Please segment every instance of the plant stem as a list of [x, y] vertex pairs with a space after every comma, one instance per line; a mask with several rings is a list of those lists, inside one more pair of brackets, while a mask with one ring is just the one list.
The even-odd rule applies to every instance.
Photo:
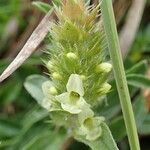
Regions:
[[109, 52], [111, 57], [114, 71], [114, 74], [116, 82], [119, 95], [124, 118], [127, 132], [128, 137], [131, 150], [140, 150], [140, 146], [138, 138], [137, 130], [134, 116], [133, 112], [132, 105], [130, 97], [126, 79], [123, 63], [122, 59], [121, 54], [117, 32], [114, 14], [112, 4], [112, 0], [102, 0], [101, 8], [103, 21], [107, 39], [109, 48]]

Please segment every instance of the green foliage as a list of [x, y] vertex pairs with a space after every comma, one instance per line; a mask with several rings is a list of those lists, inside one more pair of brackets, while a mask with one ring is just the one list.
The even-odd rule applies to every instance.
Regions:
[[[36, 106], [37, 107], [33, 107], [29, 112], [24, 115], [24, 118], [20, 118], [20, 122], [16, 123], [16, 124], [6, 121], [1, 122], [0, 130], [2, 134], [1, 135], [1, 142], [0, 149], [9, 149], [7, 148], [16, 149], [29, 149], [27, 150], [33, 149], [37, 149], [39, 150], [44, 147], [46, 149], [59, 149], [66, 138], [66, 134], [65, 134], [64, 130], [59, 130], [59, 134], [58, 135], [58, 131], [53, 131], [53, 127], [49, 124], [44, 123], [43, 119], [48, 115], [47, 111], [44, 110]], [[41, 131], [40, 135], [39, 132], [39, 131]], [[13, 137], [11, 140], [10, 137]], [[3, 129], [3, 133], [2, 131]]]
[[[13, 149], [11, 150], [22, 149], [27, 149], [31, 150], [35, 149], [39, 150], [44, 149], [56, 150], [62, 148], [62, 145], [68, 137], [68, 133], [63, 128], [54, 127], [53, 123], [58, 120], [52, 121], [49, 117], [49, 113], [46, 111], [42, 108], [37, 106], [32, 97], [27, 93], [23, 87], [23, 83], [26, 77], [32, 74], [41, 74], [41, 62], [39, 58], [43, 56], [38, 54], [33, 56], [17, 71], [10, 78], [4, 82], [0, 84], [0, 149], [4, 150]], [[126, 137], [125, 126], [123, 120], [117, 92], [113, 77], [111, 77], [111, 81], [108, 82], [113, 86], [105, 98], [98, 103], [99, 105], [93, 108], [96, 116], [105, 116], [106, 121], [110, 128], [115, 141], [117, 141], [120, 150], [128, 150], [128, 144], [124, 138]], [[135, 74], [139, 76], [146, 77], [147, 65], [147, 60], [144, 59], [149, 59], [149, 26], [144, 22], [147, 22], [147, 18], [143, 17], [142, 21], [142, 25], [138, 33], [130, 54], [125, 61], [126, 67], [126, 75]], [[139, 92], [140, 86], [142, 83], [143, 89], [147, 86], [148, 81], [145, 87], [145, 83], [140, 81], [135, 81], [136, 78], [132, 78], [132, 82], [138, 82], [138, 86], [134, 86], [129, 84], [130, 90], [130, 94], [134, 105], [134, 109], [138, 131], [141, 140], [144, 136], [145, 139], [149, 139], [150, 131], [150, 117], [149, 113], [146, 108], [145, 100], [142, 96], [142, 92]], [[17, 17], [19, 22], [19, 33], [17, 33], [17, 39], [21, 38], [20, 37], [20, 32], [22, 32], [31, 19], [31, 15], [26, 16], [26, 20], [20, 17], [23, 13], [24, 8], [23, 3], [17, 0], [1, 0], [0, 5], [0, 38], [4, 36], [6, 25], [12, 17]], [[9, 63], [7, 57], [7, 53], [9, 53], [8, 44], [9, 43], [0, 41], [0, 75]], [[89, 149], [84, 145], [74, 141], [72, 145], [70, 142], [70, 148], [68, 148], [72, 150], [81, 149]], [[40, 79], [38, 78], [36, 81], [33, 79], [34, 82], [29, 81], [32, 77], [25, 80], [34, 83], [32, 87], [41, 89]], [[79, 59], [76, 54], [74, 56], [74, 49], [65, 57], [75, 61]], [[51, 115], [52, 119], [59, 117], [64, 121], [65, 117], [60, 111], [59, 115], [55, 114]], [[141, 149], [148, 150], [149, 148], [149, 143], [146, 145], [144, 140], [145, 143], [141, 142]], [[49, 49], [53, 50], [51, 44], [50, 40], [48, 44]], [[81, 77], [85, 83], [86, 75], [81, 75]], [[55, 4], [59, 7], [59, 0], [56, 0]], [[39, 94], [43, 91], [35, 93], [39, 96], [33, 96], [40, 98]], [[92, 36], [91, 41], [95, 42], [96, 40], [92, 39], [94, 35]], [[44, 77], [45, 81], [50, 79]], [[51, 61], [48, 66], [51, 68]], [[107, 55], [104, 51], [103, 56]], [[58, 74], [53, 74], [57, 77]], [[95, 57], [96, 62], [98, 58]], [[37, 82], [37, 86], [39, 87], [35, 87]], [[66, 89], [65, 85], [63, 89]], [[102, 141], [98, 139], [98, 142]], [[33, 16], [32, 18], [37, 18]], [[89, 59], [91, 55], [89, 54]], [[50, 68], [50, 73], [52, 70]], [[57, 123], [60, 125], [60, 122]]]
[[133, 74], [129, 74], [131, 75], [127, 75], [127, 79], [129, 84], [140, 88], [146, 87], [150, 87], [150, 79], [148, 77], [141, 75]]
[[135, 74], [137, 73], [140, 74], [144, 74], [146, 71], [147, 66], [147, 62], [148, 61], [145, 60], [141, 61], [134, 65], [129, 69], [126, 71], [127, 76], [129, 74], [133, 74], [131, 73]]
[[[3, 0], [1, 1], [0, 10], [0, 21], [2, 26], [3, 24], [4, 23], [9, 20], [9, 18], [13, 16], [14, 14], [14, 16], [18, 16], [18, 13], [20, 9], [20, 4], [19, 0], [9, 0], [7, 1]], [[1, 32], [2, 30], [3, 29], [0, 30]]]
[[123, 117], [122, 116], [118, 116], [120, 117], [115, 118], [111, 121], [110, 128], [111, 129], [113, 136], [114, 134], [114, 139], [117, 141], [119, 141], [125, 137], [126, 135], [126, 130]]

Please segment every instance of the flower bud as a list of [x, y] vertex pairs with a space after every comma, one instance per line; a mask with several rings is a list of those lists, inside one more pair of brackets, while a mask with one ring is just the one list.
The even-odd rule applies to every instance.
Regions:
[[84, 75], [80, 75], [80, 77], [83, 81], [86, 80], [86, 76]]
[[98, 73], [109, 73], [112, 69], [112, 65], [109, 63], [102, 63], [96, 66], [96, 70], [94, 70]]
[[62, 77], [59, 73], [55, 72], [52, 74], [53, 79], [57, 80], [61, 80], [62, 78]]
[[67, 58], [68, 58], [72, 60], [72, 59], [75, 60], [77, 59], [77, 55], [71, 52], [69, 52], [68, 54], [67, 52], [67, 56], [66, 54]]
[[54, 67], [52, 62], [50, 61], [49, 61], [46, 66], [47, 66], [48, 70], [52, 70]]
[[100, 87], [99, 91], [98, 89], [98, 93], [102, 95], [108, 93], [111, 88], [111, 85], [107, 83], [105, 83], [101, 86], [103, 87]]
[[58, 95], [56, 94], [58, 93], [56, 88], [54, 87], [52, 87], [49, 89], [50, 93], [50, 94], [54, 95]]

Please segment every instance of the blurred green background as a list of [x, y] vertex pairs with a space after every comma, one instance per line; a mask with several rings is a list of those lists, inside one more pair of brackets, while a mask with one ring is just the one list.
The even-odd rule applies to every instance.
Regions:
[[[73, 150], [78, 149], [85, 150], [89, 148], [84, 145], [71, 139], [68, 140], [70, 144], [67, 148], [62, 148], [66, 139], [63, 129], [59, 129], [59, 135], [57, 129], [50, 122], [47, 112], [37, 105], [34, 99], [28, 94], [23, 85], [26, 77], [32, 74], [44, 74], [46, 70], [42, 62], [44, 46], [43, 42], [34, 54], [10, 77], [2, 83], [0, 83], [0, 149], [5, 150], [47, 150], [68, 149]], [[40, 10], [32, 5], [32, 1], [28, 0], [0, 0], [0, 75], [6, 67], [14, 58], [21, 49], [29, 37], [44, 15]], [[141, 61], [142, 61], [141, 66], [133, 74], [140, 74], [144, 76], [148, 75], [148, 71], [150, 71], [149, 60], [150, 62], [150, 1], [148, 0], [146, 5], [138, 33], [137, 34], [128, 55], [124, 61], [126, 70], [130, 72], [129, 68]], [[149, 87], [142, 84], [144, 88], [141, 89], [139, 84], [134, 86], [130, 86], [130, 91], [134, 105], [134, 110], [136, 114], [136, 118], [142, 150], [150, 150], [150, 109], [150, 92]], [[110, 102], [110, 106], [106, 107], [103, 107], [99, 113], [105, 116], [109, 119], [108, 123], [116, 140], [121, 150], [128, 150], [128, 147], [124, 124], [121, 114], [118, 97], [116, 93], [114, 81], [112, 83], [114, 89], [108, 96], [108, 104]], [[121, 27], [123, 26], [125, 17], [131, 4], [129, 3], [125, 11], [118, 24], [119, 31], [121, 31]], [[51, 0], [43, 0], [43, 2], [51, 3]]]

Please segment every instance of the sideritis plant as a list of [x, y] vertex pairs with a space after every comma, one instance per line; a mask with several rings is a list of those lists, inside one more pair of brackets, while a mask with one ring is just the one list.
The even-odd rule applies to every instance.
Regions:
[[[112, 66], [106, 59], [107, 49], [103, 28], [99, 13], [99, 6], [89, 6], [81, 0], [66, 0], [66, 2], [62, 4], [60, 8], [55, 6], [55, 10], [58, 20], [58, 21], [51, 24], [50, 33], [49, 37], [51, 41], [47, 44], [48, 50], [48, 59], [45, 64], [49, 71], [50, 80], [43, 83], [42, 88], [44, 95], [41, 105], [49, 111], [52, 120], [55, 125], [59, 126], [63, 126], [67, 130], [69, 135], [74, 137], [74, 138], [87, 144], [93, 149], [99, 149], [99, 145], [104, 150], [109, 147], [115, 149], [117, 149], [109, 130], [105, 123], [104, 124], [105, 118], [102, 116], [96, 116], [93, 108], [103, 101], [104, 96], [110, 91], [111, 85], [107, 81], [109, 73], [111, 72]], [[107, 142], [105, 143], [108, 139], [111, 144], [108, 144], [110, 146], [107, 147]]]

